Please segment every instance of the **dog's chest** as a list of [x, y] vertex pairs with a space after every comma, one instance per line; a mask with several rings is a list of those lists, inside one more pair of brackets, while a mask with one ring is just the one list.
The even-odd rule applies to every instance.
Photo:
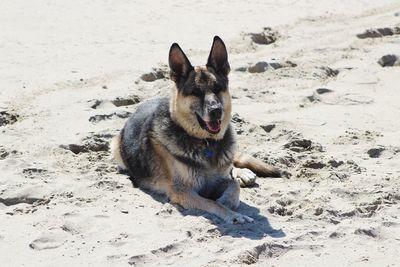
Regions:
[[208, 171], [213, 170], [217, 170], [218, 168], [227, 166], [231, 164], [233, 160], [233, 154], [229, 146], [223, 146], [222, 144], [215, 142], [204, 141], [204, 143], [199, 145], [196, 150], [197, 158], [201, 161], [204, 168]]

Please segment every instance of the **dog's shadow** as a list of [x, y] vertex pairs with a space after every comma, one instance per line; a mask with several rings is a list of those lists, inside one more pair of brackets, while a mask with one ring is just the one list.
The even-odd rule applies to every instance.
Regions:
[[204, 211], [191, 209], [187, 209], [179, 208], [180, 213], [185, 216], [189, 215], [192, 216], [202, 216], [206, 218], [213, 224], [216, 226], [221, 235], [228, 235], [237, 238], [243, 237], [254, 240], [259, 240], [267, 236], [270, 236], [276, 238], [281, 238], [286, 236], [282, 229], [277, 229], [273, 228], [266, 217], [260, 214], [260, 210], [243, 202], [241, 202], [239, 207], [236, 211], [242, 214], [250, 217], [254, 219], [254, 223], [236, 224], [232, 224], [226, 223], [221, 219], [216, 216]]
[[[237, 212], [250, 217], [254, 219], [254, 223], [236, 224], [232, 224], [226, 223], [218, 217], [205, 211], [194, 209], [186, 209], [178, 205], [174, 205], [179, 212], [184, 216], [202, 216], [208, 219], [210, 223], [214, 224], [221, 235], [228, 235], [237, 238], [243, 237], [254, 240], [259, 240], [267, 236], [270, 236], [276, 238], [281, 238], [286, 236], [282, 229], [277, 229], [273, 228], [266, 217], [260, 214], [260, 210], [243, 202], [241, 202]], [[139, 188], [133, 183], [134, 187], [135, 187], [149, 195], [155, 200], [164, 204], [170, 202], [166, 196], [155, 193], [151, 191]]]

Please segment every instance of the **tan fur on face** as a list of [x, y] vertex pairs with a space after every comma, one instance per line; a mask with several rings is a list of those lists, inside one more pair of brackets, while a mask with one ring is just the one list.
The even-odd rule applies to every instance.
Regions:
[[[183, 128], [188, 134], [192, 136], [200, 139], [204, 139], [208, 138], [218, 140], [222, 139], [228, 126], [231, 119], [231, 97], [228, 88], [223, 92], [219, 94], [223, 103], [224, 115], [221, 124], [221, 131], [217, 134], [212, 134], [207, 131], [200, 126], [198, 122], [194, 111], [192, 108], [199, 100], [196, 96], [185, 96], [174, 86], [171, 91], [170, 104], [170, 111], [172, 120]], [[215, 79], [215, 77], [212, 73], [208, 72], [206, 68], [202, 67], [196, 67], [195, 70], [196, 73], [195, 82], [199, 83], [199, 77], [201, 72], [202, 72], [209, 76], [210, 79]], [[201, 103], [197, 103], [199, 105]]]

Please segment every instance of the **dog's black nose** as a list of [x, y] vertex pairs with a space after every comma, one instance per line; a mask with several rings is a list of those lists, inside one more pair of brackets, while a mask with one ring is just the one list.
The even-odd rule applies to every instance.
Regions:
[[214, 108], [209, 111], [209, 115], [211, 120], [217, 120], [221, 118], [222, 114], [222, 108], [220, 107], [216, 107], [218, 108]]

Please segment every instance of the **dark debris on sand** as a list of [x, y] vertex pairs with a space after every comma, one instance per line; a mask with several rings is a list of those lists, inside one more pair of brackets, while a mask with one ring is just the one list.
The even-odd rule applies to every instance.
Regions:
[[161, 79], [168, 79], [169, 77], [168, 73], [169, 73], [167, 66], [163, 66], [158, 68], [153, 68], [153, 70], [151, 72], [145, 73], [140, 76], [140, 79], [147, 82], [152, 82]]
[[6, 111], [0, 111], [0, 127], [3, 126], [17, 122], [19, 116], [17, 114], [13, 114]]
[[271, 44], [275, 42], [279, 36], [278, 32], [277, 32], [273, 30], [269, 27], [265, 27], [262, 32], [258, 33], [251, 33], [249, 34], [251, 38], [251, 39], [254, 43], [262, 45], [266, 45]]
[[356, 35], [359, 39], [374, 38], [380, 38], [386, 36], [391, 36], [396, 34], [400, 34], [400, 27], [395, 27], [391, 28], [389, 27], [385, 27], [383, 28], [369, 29], [362, 33]]

